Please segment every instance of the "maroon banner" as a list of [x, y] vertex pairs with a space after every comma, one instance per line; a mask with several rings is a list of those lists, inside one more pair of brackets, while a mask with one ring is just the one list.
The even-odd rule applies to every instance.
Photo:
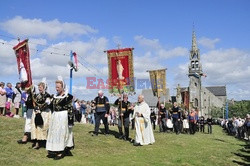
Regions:
[[181, 92], [183, 103], [185, 108], [189, 109], [189, 92], [187, 91], [183, 91], [185, 92]]
[[19, 77], [21, 84], [22, 88], [24, 89], [29, 88], [32, 84], [32, 80], [30, 64], [30, 57], [28, 43], [28, 39], [27, 39], [14, 46], [13, 48], [16, 55], [18, 69]]

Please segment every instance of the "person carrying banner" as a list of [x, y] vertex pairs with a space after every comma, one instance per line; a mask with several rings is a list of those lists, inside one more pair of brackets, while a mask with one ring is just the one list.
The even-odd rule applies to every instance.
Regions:
[[24, 134], [23, 138], [17, 141], [19, 145], [20, 144], [26, 144], [30, 139], [31, 141], [31, 119], [33, 112], [34, 106], [33, 102], [33, 98], [32, 95], [33, 95], [35, 91], [34, 87], [30, 87], [32, 88], [26, 89], [27, 96], [27, 100], [26, 98], [25, 104], [27, 109], [26, 114], [24, 130]]
[[[121, 99], [121, 95], [115, 102], [114, 105], [118, 105], [119, 118], [118, 121], [118, 126], [120, 137], [119, 137], [120, 139], [129, 140], [129, 132], [130, 114], [133, 113], [133, 110], [130, 109], [130, 102], [128, 100], [128, 96], [127, 94], [123, 94], [123, 99]], [[125, 134], [126, 135], [123, 135], [122, 126], [123, 123]]]

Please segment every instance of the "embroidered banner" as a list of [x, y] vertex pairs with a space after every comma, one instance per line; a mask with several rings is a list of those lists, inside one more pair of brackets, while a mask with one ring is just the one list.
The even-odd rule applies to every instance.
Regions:
[[152, 89], [154, 96], [160, 97], [161, 94], [166, 95], [166, 69], [161, 69], [159, 70], [153, 70], [149, 71], [150, 78], [151, 84]]
[[21, 86], [24, 90], [24, 88], [29, 88], [32, 84], [32, 80], [30, 64], [30, 57], [28, 43], [28, 39], [25, 40], [19, 43], [15, 46], [13, 48], [16, 55], [17, 61], [18, 70], [20, 82], [21, 82]]
[[108, 62], [109, 74], [109, 92], [113, 95], [119, 94], [122, 93], [134, 94], [134, 78], [133, 59], [133, 48], [126, 48], [122, 49], [118, 49], [108, 50], [107, 53]]
[[181, 93], [181, 94], [184, 106], [186, 109], [189, 109], [189, 91], [184, 91], [182, 92]]

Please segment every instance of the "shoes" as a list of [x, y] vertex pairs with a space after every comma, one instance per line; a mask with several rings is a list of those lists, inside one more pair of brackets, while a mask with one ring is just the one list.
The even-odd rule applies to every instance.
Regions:
[[32, 148], [37, 150], [41, 148], [38, 146], [35, 146]]
[[124, 137], [125, 142], [126, 141], [129, 141], [130, 143], [131, 139], [129, 138]]
[[104, 135], [107, 136], [109, 135], [109, 132], [105, 132]]
[[59, 154], [55, 156], [54, 159], [55, 160], [59, 160], [63, 158], [64, 158], [64, 154]]
[[66, 150], [65, 152], [65, 156], [73, 156], [72, 152], [70, 150]]
[[92, 135], [93, 137], [98, 136], [98, 134], [94, 134], [94, 132]]
[[136, 146], [143, 146], [139, 143], [134, 142], [133, 145]]
[[26, 144], [27, 142], [28, 141], [18, 140], [17, 143], [20, 144]]
[[19, 119], [21, 117], [19, 115], [15, 115], [12, 117]]
[[50, 158], [55, 158], [57, 156], [54, 154], [49, 154], [45, 157]]

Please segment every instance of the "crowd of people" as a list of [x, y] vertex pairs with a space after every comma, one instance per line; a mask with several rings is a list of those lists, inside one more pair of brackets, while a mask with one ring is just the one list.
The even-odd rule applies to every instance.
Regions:
[[234, 136], [239, 139], [243, 139], [249, 141], [250, 141], [250, 114], [248, 114], [244, 117], [246, 118], [234, 117], [233, 118], [226, 120], [221, 120], [221, 124], [220, 124], [223, 129], [230, 135]]
[[[33, 142], [32, 148], [37, 150], [44, 146], [48, 152], [47, 157], [58, 161], [66, 156], [73, 156], [71, 151], [74, 147], [73, 127], [75, 122], [93, 124], [94, 128], [92, 136], [96, 137], [100, 134], [110, 135], [109, 125], [118, 127], [119, 138], [130, 142], [135, 146], [150, 145], [155, 142], [153, 130], [159, 125], [159, 132], [173, 132], [178, 135], [181, 133], [188, 133], [192, 135], [199, 131], [204, 133], [206, 127], [208, 133], [212, 135], [212, 124], [213, 120], [210, 115], [206, 120], [203, 116], [199, 117], [197, 109], [193, 108], [189, 111], [181, 109], [175, 101], [172, 106], [167, 109], [159, 100], [155, 108], [150, 108], [144, 100], [144, 96], [139, 94], [137, 103], [129, 103], [128, 95], [124, 94], [118, 95], [114, 103], [110, 103], [108, 98], [104, 94], [102, 90], [98, 91], [98, 96], [91, 101], [78, 100], [68, 93], [66, 86], [62, 78], [59, 76], [55, 83], [56, 94], [48, 94], [46, 80], [44, 78], [38, 85], [38, 93], [33, 86], [22, 90], [19, 82], [13, 89], [11, 83], [7, 83], [7, 88], [3, 82], [0, 83], [0, 116], [4, 116], [18, 118], [21, 116], [25, 118], [24, 133], [22, 139], [18, 140], [18, 144], [25, 144], [29, 141]], [[221, 122], [221, 126], [230, 134], [243, 139], [249, 139], [250, 116], [249, 115], [244, 119], [240, 119], [235, 117], [231, 120]], [[130, 139], [129, 129], [131, 125], [131, 130], [135, 129], [135, 137]], [[100, 124], [104, 124], [104, 130], [100, 130]], [[21, 107], [22, 112], [18, 113]]]
[[22, 115], [25, 119], [24, 132], [23, 138], [17, 141], [18, 144], [25, 144], [29, 141], [33, 141], [32, 148], [35, 149], [40, 149], [40, 147], [45, 147], [48, 152], [47, 157], [57, 160], [64, 158], [66, 156], [73, 156], [70, 150], [74, 148], [73, 133], [72, 129], [74, 121], [73, 118], [73, 96], [67, 93], [67, 89], [62, 77], [58, 77], [57, 81], [55, 83], [56, 94], [52, 95], [47, 92], [47, 88], [46, 79], [43, 79], [38, 85], [38, 91], [37, 93], [34, 86], [24, 88], [23, 87], [21, 91], [21, 83], [17, 83], [13, 90], [11, 83], [7, 83], [7, 87], [3, 87], [6, 85], [2, 82], [0, 84], [0, 110], [1, 116], [5, 116], [10, 117], [19, 118], [19, 110], [22, 106]]
[[[158, 123], [160, 132], [175, 132], [177, 135], [181, 133], [188, 133], [192, 135], [199, 131], [204, 133], [205, 131], [205, 126], [207, 126], [207, 133], [212, 134], [212, 122], [213, 120], [211, 116], [210, 116], [206, 119], [205, 120], [204, 116], [199, 117], [198, 114], [198, 110], [194, 108], [193, 107], [190, 111], [184, 110], [178, 106], [177, 102], [174, 102], [172, 107], [166, 109], [164, 104], [160, 104], [159, 100], [156, 106], [157, 109], [151, 109], [151, 120], [154, 130], [155, 130], [156, 123]], [[158, 117], [156, 112], [159, 110], [158, 115], [159, 115]]]
[[[49, 94], [47, 91], [46, 79], [43, 79], [37, 86], [37, 90], [33, 85], [27, 88], [21, 87], [21, 83], [16, 83], [16, 87], [13, 89], [11, 83], [7, 83], [7, 88], [3, 82], [0, 83], [0, 115], [2, 116], [18, 118], [22, 117], [25, 118], [24, 133], [21, 139], [16, 142], [19, 144], [25, 144], [28, 142], [33, 142], [31, 148], [37, 150], [44, 146], [48, 152], [47, 157], [58, 161], [66, 156], [73, 156], [71, 151], [74, 147], [73, 127], [75, 122], [95, 124], [94, 130], [92, 136], [97, 136], [100, 134], [99, 129], [101, 123], [104, 124], [105, 130], [104, 134], [110, 134], [109, 125], [114, 125], [118, 124], [119, 134], [120, 134], [119, 138], [131, 142], [135, 146], [139, 146], [153, 144], [155, 141], [150, 120], [150, 108], [144, 100], [144, 96], [139, 95], [137, 105], [132, 105], [128, 100], [128, 96], [125, 94], [119, 97], [114, 104], [119, 107], [110, 106], [109, 100], [102, 91], [98, 91], [98, 95], [93, 101], [80, 101], [67, 92], [66, 86], [62, 78], [59, 76], [55, 83], [56, 94]], [[131, 119], [133, 119], [133, 125], [136, 130], [136, 135], [134, 139], [129, 138], [129, 128]], [[19, 112], [20, 107], [22, 112], [20, 114]]]

